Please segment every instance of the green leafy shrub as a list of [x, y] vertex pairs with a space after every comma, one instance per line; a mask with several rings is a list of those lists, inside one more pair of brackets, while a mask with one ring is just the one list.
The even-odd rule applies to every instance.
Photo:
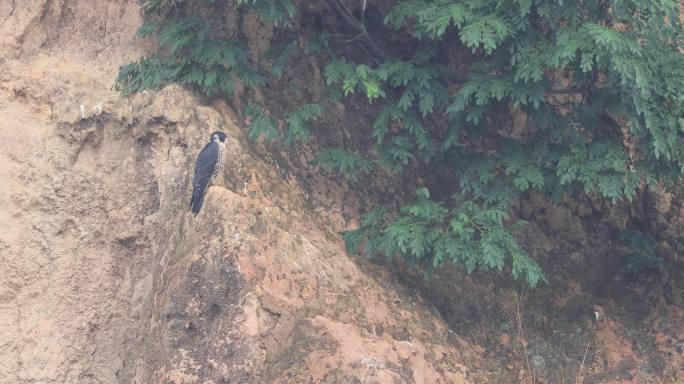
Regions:
[[319, 153], [313, 163], [314, 164], [319, 164], [327, 171], [340, 173], [352, 181], [358, 181], [358, 177], [361, 175], [368, 175], [372, 170], [372, 163], [357, 153], [350, 152], [337, 148], [334, 149], [328, 149]]
[[250, 122], [248, 126], [249, 130], [248, 136], [251, 141], [256, 141], [263, 136], [266, 141], [271, 142], [281, 140], [281, 135], [277, 128], [277, 124], [270, 116], [266, 115], [260, 107], [253, 105], [251, 105], [246, 108], [244, 112]]
[[249, 120], [249, 129], [248, 136], [250, 140], [255, 141], [262, 137], [268, 142], [281, 142], [287, 145], [291, 145], [297, 142], [304, 142], [308, 141], [311, 135], [309, 124], [311, 121], [315, 120], [322, 114], [323, 110], [321, 106], [314, 103], [302, 105], [287, 114], [287, 122], [283, 134], [278, 130], [278, 126], [275, 120], [264, 113], [260, 107], [253, 105], [248, 106], [244, 112]]
[[308, 104], [303, 104], [293, 111], [288, 114], [287, 119], [287, 128], [285, 136], [283, 140], [285, 144], [291, 144], [297, 141], [308, 141], [311, 135], [308, 125], [308, 123], [318, 118], [322, 114], [323, 110], [320, 104], [310, 103]]
[[262, 85], [265, 79], [249, 62], [244, 44], [236, 39], [222, 39], [214, 37], [212, 33], [218, 20], [186, 16], [173, 18], [163, 23], [148, 21], [137, 32], [142, 38], [157, 32], [160, 50], [158, 54], [144, 58], [135, 63], [128, 64], [122, 67], [116, 82], [119, 89], [125, 94], [145, 89], [155, 89], [174, 81], [194, 86], [206, 94], [229, 93], [233, 91], [236, 78], [248, 86]]
[[[364, 246], [364, 252], [369, 256], [379, 252], [391, 256], [400, 256], [412, 263], [419, 264], [428, 269], [441, 266], [445, 261], [465, 265], [467, 271], [471, 272], [478, 268], [485, 271], [494, 269], [502, 271], [509, 259], [513, 278], [522, 278], [533, 286], [540, 282], [546, 280], [541, 269], [520, 247], [504, 223], [509, 217], [505, 206], [500, 203], [484, 203], [479, 205], [470, 200], [456, 200], [449, 205], [431, 200], [428, 189], [422, 188], [416, 192], [416, 200], [402, 207], [397, 214], [389, 219], [386, 208], [377, 208], [365, 217], [361, 228], [344, 234], [344, 239], [348, 248], [354, 252], [359, 252], [362, 241], [367, 240]], [[517, 225], [524, 224], [520, 220]]]

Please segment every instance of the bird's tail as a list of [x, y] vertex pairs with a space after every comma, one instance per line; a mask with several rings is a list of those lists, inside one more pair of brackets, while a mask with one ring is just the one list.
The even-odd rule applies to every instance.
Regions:
[[204, 189], [200, 188], [194, 188], [191, 200], [190, 207], [193, 214], [196, 215], [199, 213], [203, 204], [205, 192]]

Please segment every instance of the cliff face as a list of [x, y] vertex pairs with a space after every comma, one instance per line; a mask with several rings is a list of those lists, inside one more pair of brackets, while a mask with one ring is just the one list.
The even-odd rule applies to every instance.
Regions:
[[[529, 292], [494, 274], [466, 275], [456, 269], [441, 271], [427, 281], [403, 272], [401, 285], [387, 270], [346, 256], [337, 232], [350, 227], [364, 201], [341, 186], [314, 174], [304, 180], [282, 162], [253, 149], [246, 139], [243, 125], [225, 102], [210, 102], [178, 86], [125, 98], [111, 88], [119, 66], [137, 59], [147, 47], [133, 36], [141, 21], [137, 1], [13, 0], [0, 2], [0, 383], [459, 383], [564, 382], [609, 383], [680, 383], [684, 378], [684, 270], [675, 268], [635, 277], [620, 272], [622, 256], [632, 250], [612, 241], [615, 230], [624, 229], [629, 221], [644, 219], [661, 238], [680, 236], [684, 227], [684, 209], [680, 198], [665, 194], [641, 201], [642, 209], [588, 201], [551, 204], [539, 196], [529, 196], [514, 213], [532, 223], [519, 233], [522, 245], [543, 265], [551, 284]], [[224, 185], [210, 187], [202, 214], [193, 218], [188, 212], [192, 161], [213, 131], [221, 129], [230, 135]], [[682, 259], [664, 240], [658, 249], [672, 261]]]
[[[322, 193], [313, 197], [273, 162], [258, 157], [247, 147], [243, 130], [229, 107], [220, 102], [206, 105], [192, 93], [175, 86], [125, 99], [111, 88], [119, 65], [137, 58], [145, 47], [133, 36], [140, 23], [137, 1], [34, 0], [1, 2], [0, 13], [0, 233], [0, 383], [130, 383], [364, 382], [468, 383], [465, 362], [480, 352], [450, 332], [438, 314], [380, 269], [348, 258], [336, 234], [343, 222], [340, 214], [354, 202], [337, 203], [338, 186], [321, 182]], [[202, 213], [194, 219], [187, 211], [192, 162], [211, 132], [220, 129], [230, 134], [225, 186], [210, 187]]]

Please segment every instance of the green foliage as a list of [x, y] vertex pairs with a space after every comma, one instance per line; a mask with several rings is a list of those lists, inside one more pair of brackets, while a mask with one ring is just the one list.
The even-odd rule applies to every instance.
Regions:
[[[468, 267], [502, 268], [503, 252], [510, 252], [511, 272], [533, 284], [541, 279], [537, 265], [518, 248], [504, 225], [477, 233], [479, 247], [451, 244], [446, 248], [457, 249], [461, 259], [438, 249], [445, 235], [451, 242], [468, 240], [444, 230], [444, 219], [468, 205], [475, 212], [485, 212], [492, 203], [510, 201], [531, 188], [556, 196], [566, 193], [596, 194], [615, 202], [634, 199], [642, 180], [669, 183], [679, 180], [684, 172], [684, 58], [681, 54], [681, 28], [677, 1], [666, 1], [655, 4], [629, 1], [611, 2], [611, 7], [599, 2], [512, 1], [508, 2], [431, 0], [399, 1], [385, 20], [388, 25], [411, 34], [420, 46], [411, 59], [386, 61], [372, 68], [339, 60], [330, 63], [325, 73], [329, 84], [339, 84], [347, 95], [361, 91], [371, 103], [381, 101], [380, 112], [370, 135], [380, 147], [380, 159], [398, 170], [421, 158], [432, 166], [451, 168], [461, 187], [454, 202], [421, 202], [420, 207], [439, 207], [441, 214], [426, 227], [424, 218], [406, 214], [409, 204], [395, 216], [377, 221], [347, 235], [354, 245], [365, 239], [367, 253], [397, 254], [439, 265], [444, 258]], [[458, 36], [459, 43], [472, 52], [466, 75], [450, 71], [430, 50], [437, 44], [454, 44], [449, 36]], [[524, 138], [513, 138], [502, 132], [516, 114], [525, 116]], [[436, 127], [434, 113], [447, 113], [450, 123]], [[468, 249], [478, 249], [480, 259], [468, 258]], [[456, 91], [449, 92], [450, 85], [456, 85]], [[491, 238], [507, 239], [492, 243]], [[558, 81], [566, 73], [568, 80]]]
[[[327, 172], [340, 172], [352, 180], [374, 171], [370, 158], [386, 169], [416, 178], [436, 195], [452, 197], [435, 199], [424, 190], [398, 210], [380, 207], [367, 214], [361, 228], [344, 235], [350, 249], [394, 257], [398, 256], [432, 269], [448, 261], [472, 270], [505, 270], [532, 285], [545, 280], [540, 268], [516, 242], [508, 215], [512, 202], [532, 190], [552, 196], [587, 194], [613, 201], [632, 201], [643, 184], [671, 186], [680, 181], [684, 172], [684, 59], [678, 1], [592, 0], [580, 2], [549, 0], [486, 1], [482, 0], [392, 0], [384, 22], [390, 29], [375, 28], [385, 39], [363, 42], [364, 31], [350, 41], [366, 47], [374, 44], [391, 53], [368, 55], [369, 49], [344, 56], [348, 49], [333, 49], [326, 32], [304, 27], [298, 5], [317, 10], [334, 4], [328, 1], [262, 0], [209, 1], [144, 0], [146, 21], [138, 34], [158, 37], [160, 49], [158, 53], [122, 68], [116, 84], [124, 93], [162, 86], [172, 80], [190, 84], [210, 95], [230, 92], [236, 79], [249, 86], [260, 86], [269, 80], [251, 61], [238, 37], [221, 34], [221, 11], [238, 8], [252, 12], [284, 33], [268, 55], [272, 78], [281, 79], [306, 54], [327, 61], [324, 74], [329, 93], [365, 99], [377, 113], [367, 135], [374, 153], [360, 153], [341, 148], [323, 151], [316, 160]], [[305, 142], [314, 134], [309, 125], [324, 112], [319, 104], [304, 104], [282, 117], [286, 123], [279, 126], [259, 108], [247, 108], [250, 138], [290, 143]], [[197, 5], [214, 9], [211, 19], [195, 17]], [[400, 47], [384, 47], [380, 41]]]
[[372, 170], [372, 163], [359, 154], [335, 148], [336, 149], [327, 149], [318, 154], [316, 158], [312, 163], [315, 164], [319, 164], [328, 172], [336, 172], [342, 174], [348, 179], [354, 182], [358, 181], [358, 177], [362, 174], [369, 174]]
[[461, 200], [459, 196], [454, 196], [454, 200], [448, 208], [444, 203], [431, 200], [427, 189], [421, 188], [416, 193], [416, 200], [402, 207], [397, 215], [392, 218], [388, 217], [386, 208], [376, 209], [365, 217], [361, 228], [344, 234], [344, 240], [352, 252], [359, 252], [363, 242], [363, 251], [368, 257], [380, 252], [390, 257], [398, 256], [429, 269], [441, 266], [445, 261], [465, 265], [467, 271], [471, 272], [478, 268], [482, 270], [503, 270], [507, 262], [512, 266], [511, 272], [515, 278], [522, 278], [533, 286], [546, 279], [539, 266], [520, 248], [512, 234], [504, 225], [509, 218], [505, 204], [477, 203], [471, 200]]
[[[157, 89], [171, 82], [179, 82], [196, 87], [206, 94], [227, 94], [233, 91], [236, 79], [249, 87], [262, 85], [266, 78], [250, 63], [245, 44], [237, 38], [221, 32], [225, 19], [220, 13], [226, 1], [216, 0], [202, 0], [203, 5], [212, 10], [211, 17], [197, 17], [185, 15], [192, 12], [192, 2], [177, 0], [141, 0], [141, 5], [144, 10], [145, 22], [138, 31], [138, 37], [158, 36], [159, 53], [122, 67], [116, 81], [116, 87], [125, 94], [146, 89]], [[236, 0], [236, 5], [245, 7], [253, 12], [263, 21], [272, 23], [276, 26], [291, 26], [297, 13], [297, 6], [293, 0]]]
[[255, 105], [251, 105], [246, 108], [244, 112], [250, 122], [248, 126], [249, 129], [248, 136], [251, 141], [256, 141], [263, 136], [266, 141], [269, 142], [277, 141], [281, 140], [281, 135], [277, 128], [276, 122], [269, 116], [265, 114], [261, 108]]
[[279, 27], [285, 26], [289, 27], [293, 25], [295, 17], [298, 11], [298, 8], [294, 0], [237, 0], [237, 5], [245, 5], [263, 21], [267, 23], [272, 23], [274, 26]]
[[658, 255], [657, 242], [651, 237], [641, 232], [630, 230], [625, 230], [620, 233], [619, 237], [629, 247], [630, 251], [625, 257], [623, 267], [628, 274], [637, 275], [642, 272], [650, 270], [664, 270], [666, 266], [665, 261]]
[[292, 60], [301, 53], [301, 49], [297, 41], [294, 40], [286, 44], [277, 44], [269, 50], [269, 57], [273, 57], [272, 73], [275, 78], [279, 79], [283, 77], [284, 71], [290, 62]]
[[287, 128], [284, 139], [284, 143], [288, 145], [292, 144], [297, 141], [301, 141], [305, 142], [309, 140], [311, 134], [308, 123], [318, 118], [323, 112], [323, 108], [318, 104], [310, 103], [301, 105], [299, 108], [289, 113], [287, 117]]
[[287, 145], [291, 145], [297, 142], [304, 142], [308, 141], [311, 135], [309, 127], [309, 123], [319, 117], [323, 112], [322, 106], [312, 103], [302, 105], [287, 115], [287, 123], [283, 133], [280, 132], [274, 119], [264, 113], [262, 109], [255, 105], [251, 105], [246, 108], [244, 112], [249, 121], [249, 129], [248, 136], [250, 140], [255, 141], [262, 137], [269, 142], [281, 142]]
[[245, 46], [235, 39], [215, 39], [211, 33], [215, 20], [189, 17], [180, 17], [168, 21], [159, 27], [156, 22], [148, 22], [139, 29], [138, 34], [142, 36], [148, 36], [157, 31], [160, 49], [159, 53], [122, 67], [116, 81], [117, 86], [124, 94], [145, 89], [156, 89], [173, 81], [195, 86], [206, 94], [229, 93], [233, 91], [235, 79], [238, 79], [248, 86], [255, 86], [263, 83], [265, 79], [249, 62]]

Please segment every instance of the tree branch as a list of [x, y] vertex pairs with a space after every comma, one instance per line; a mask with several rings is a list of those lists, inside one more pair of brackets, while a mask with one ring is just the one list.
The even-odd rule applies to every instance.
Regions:
[[368, 46], [367, 48], [375, 59], [387, 60], [388, 56], [384, 52], [371, 37], [368, 32], [363, 23], [366, 1], [364, 0], [362, 12], [362, 22], [353, 17], [345, 8], [339, 0], [327, 0], [338, 16], [346, 22], [350, 26], [358, 30], [363, 37]]
[[362, 25], [365, 25], [365, 13], [367, 4], [367, 0], [362, 0], [361, 16], [361, 20], [360, 21]]
[[346, 23], [355, 28], [360, 29], [365, 29], [362, 24], [351, 15], [346, 10], [339, 0], [327, 0], [328, 3], [331, 4], [338, 16], [342, 17]]

